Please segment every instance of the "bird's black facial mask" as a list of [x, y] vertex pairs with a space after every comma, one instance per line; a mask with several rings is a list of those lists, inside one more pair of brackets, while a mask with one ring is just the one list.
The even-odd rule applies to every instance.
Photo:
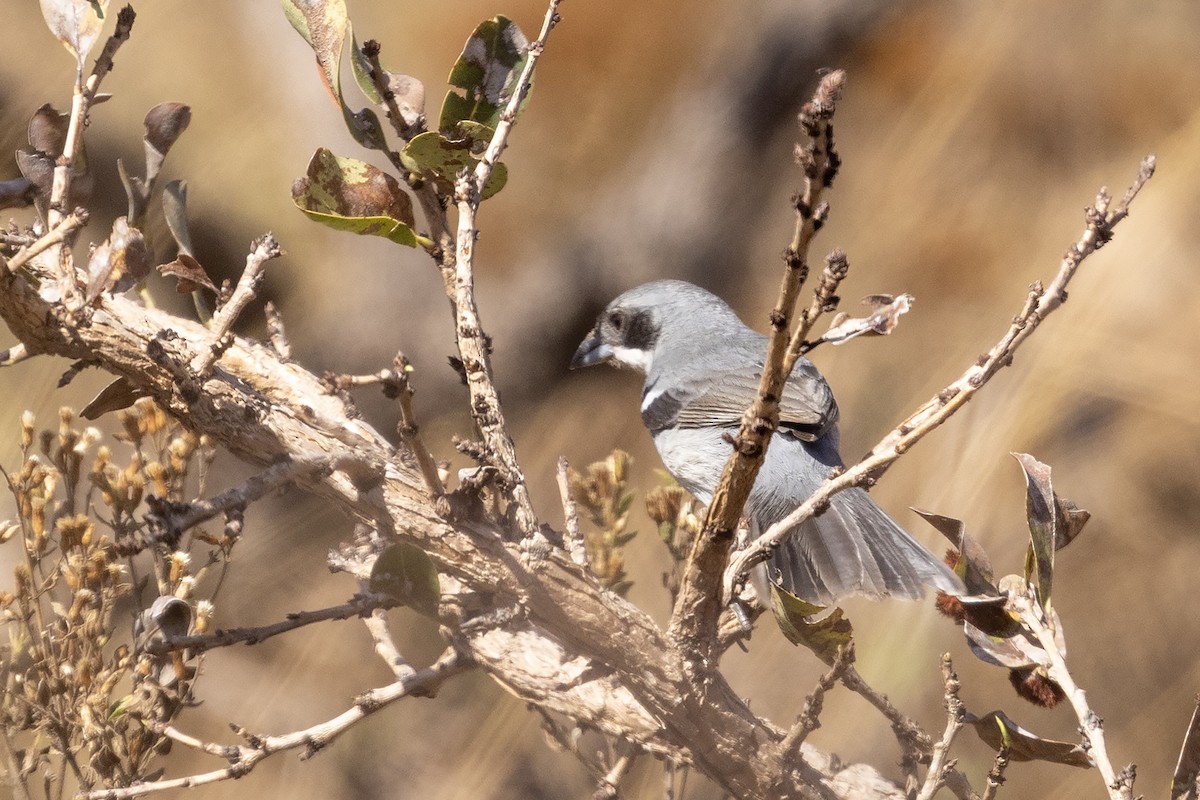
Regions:
[[634, 311], [624, 308], [611, 308], [601, 314], [594, 328], [577, 350], [571, 362], [571, 369], [612, 361], [619, 365], [638, 368], [644, 372], [648, 371], [650, 356], [658, 337], [658, 329], [649, 310]]

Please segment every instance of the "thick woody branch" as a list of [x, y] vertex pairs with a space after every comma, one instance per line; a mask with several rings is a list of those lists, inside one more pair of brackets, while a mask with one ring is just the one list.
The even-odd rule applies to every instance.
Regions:
[[805, 175], [805, 189], [795, 202], [797, 217], [794, 237], [785, 254], [786, 267], [776, 306], [772, 312], [768, 349], [756, 399], [744, 415], [701, 531], [689, 556], [669, 628], [669, 636], [693, 656], [696, 666], [715, 663], [718, 619], [723, 606], [719, 575], [724, 571], [742, 510], [756, 479], [771, 438], [777, 426], [779, 401], [789, 373], [785, 366], [791, 338], [790, 322], [801, 288], [808, 274], [807, 254], [810, 243], [825, 219], [826, 209], [819, 199], [837, 171], [837, 158], [833, 148], [831, 118], [845, 80], [845, 73], [840, 70], [824, 75], [811, 101], [806, 104], [799, 117], [809, 141], [796, 154]]
[[1033, 285], [1023, 307], [1000, 340], [959, 378], [933, 397], [881, 440], [863, 460], [838, 475], [827, 480], [799, 507], [784, 519], [774, 524], [748, 548], [736, 554], [725, 573], [724, 584], [726, 596], [731, 597], [736, 583], [756, 564], [766, 559], [774, 547], [800, 524], [826, 505], [835, 493], [851, 486], [870, 486], [911, 447], [938, 427], [963, 406], [1002, 369], [1010, 364], [1016, 351], [1038, 328], [1045, 318], [1065, 301], [1067, 287], [1083, 260], [1111, 238], [1113, 227], [1128, 215], [1128, 206], [1154, 171], [1154, 156], [1149, 156], [1143, 161], [1136, 179], [1120, 203], [1110, 210], [1111, 199], [1103, 188], [1086, 212], [1086, 227], [1078, 240], [1069, 247], [1053, 280], [1045, 288], [1038, 282]]
[[[520, 612], [491, 626], [470, 626], [478, 612], [463, 611], [455, 639], [490, 675], [520, 697], [632, 741], [647, 750], [693, 766], [737, 796], [762, 796], [786, 769], [779, 746], [785, 733], [752, 713], [719, 673], [712, 673], [705, 697], [691, 693], [683, 662], [651, 617], [625, 600], [598, 587], [593, 577], [557, 549], [530, 565], [516, 543], [506, 542], [497, 528], [483, 521], [450, 524], [439, 516], [416, 467], [394, 460], [389, 442], [362, 420], [346, 417], [343, 402], [315, 375], [279, 357], [271, 347], [235, 337], [199, 393], [184, 366], [212, 340], [209, 328], [119, 296], [101, 295], [95, 307], [84, 308], [88, 323], [70, 329], [55, 321], [54, 310], [21, 275], [0, 275], [0, 314], [13, 332], [33, 350], [93, 362], [146, 393], [170, 413], [249, 463], [269, 466], [284, 461], [328, 464], [328, 470], [296, 473], [293, 481], [380, 531], [381, 537], [411, 541], [425, 550], [446, 579], [462, 582], [464, 607], [472, 597], [488, 596], [493, 607], [511, 607]], [[804, 761], [825, 770], [787, 788], [784, 797], [813, 797], [815, 780], [835, 780], [843, 768], [805, 744]], [[843, 778], [863, 775], [861, 764]]]
[[529, 91], [531, 78], [550, 32], [558, 20], [558, 0], [551, 0], [538, 39], [530, 45], [527, 59], [518, 81], [516, 90], [501, 114], [496, 131], [474, 171], [460, 176], [455, 187], [455, 198], [458, 209], [458, 223], [454, 280], [454, 299], [458, 348], [470, 395], [472, 414], [496, 467], [503, 473], [517, 528], [524, 537], [533, 538], [538, 532], [538, 524], [494, 383], [490, 340], [483, 331], [474, 294], [474, 245], [478, 235], [477, 217], [483, 188], [505, 148], [519, 109]]

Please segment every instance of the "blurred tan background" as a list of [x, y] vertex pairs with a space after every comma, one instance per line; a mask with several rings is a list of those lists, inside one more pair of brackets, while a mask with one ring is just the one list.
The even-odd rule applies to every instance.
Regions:
[[[791, 222], [793, 116], [823, 66], [847, 68], [850, 82], [835, 124], [844, 165], [830, 198], [833, 212], [814, 255], [842, 245], [852, 264], [843, 309], [867, 293], [911, 291], [918, 303], [894, 336], [815, 353], [842, 404], [844, 452], [851, 459], [984, 352], [1001, 335], [1034, 279], [1048, 279], [1082, 226], [1082, 209], [1102, 184], [1123, 192], [1145, 153], [1158, 153], [1159, 171], [1110, 245], [1084, 264], [1067, 304], [971, 406], [900, 462], [874, 492], [879, 502], [931, 546], [938, 537], [906, 509], [913, 505], [964, 518], [1001, 572], [1018, 571], [1025, 536], [1023, 482], [1009, 451], [1027, 451], [1053, 466], [1056, 489], [1094, 513], [1084, 537], [1060, 555], [1055, 603], [1066, 624], [1071, 666], [1105, 724], [1114, 761], [1139, 764], [1137, 789], [1151, 796], [1165, 792], [1200, 678], [1196, 576], [1200, 569], [1200, 266], [1200, 5], [1186, 0], [1031, 3], [903, 2], [567, 2], [544, 57], [535, 92], [506, 153], [510, 183], [483, 211], [479, 285], [485, 326], [495, 337], [499, 378], [540, 514], [554, 526], [562, 523], [552, 473], [559, 453], [581, 466], [620, 445], [634, 454], [639, 488], [653, 485], [658, 461], [637, 414], [638, 380], [609, 369], [569, 375], [564, 365], [598, 309], [619, 291], [651, 278], [685, 277], [723, 295], [761, 330], [774, 296]], [[98, 241], [123, 207], [114, 158], [140, 164], [142, 114], [160, 100], [189, 102], [194, 122], [169, 156], [164, 178], [187, 178], [199, 259], [219, 275], [236, 275], [252, 237], [273, 229], [289, 254], [271, 265], [268, 292], [281, 307], [298, 360], [316, 370], [375, 371], [401, 348], [415, 361], [418, 410], [435, 456], [455, 459], [448, 436], [471, 433], [463, 391], [444, 359], [454, 348], [439, 279], [423, 254], [315, 227], [293, 208], [288, 190], [317, 146], [384, 164], [353, 144], [324, 94], [309, 52], [273, 2], [140, 2], [138, 22], [104, 88], [115, 97], [95, 110], [87, 140], [102, 199], [87, 235]], [[435, 701], [411, 700], [372, 719], [310, 762], [276, 756], [243, 780], [193, 791], [197, 798], [560, 798], [589, 796], [592, 787], [572, 757], [546, 747], [535, 716], [481, 675], [452, 681]], [[339, 713], [357, 692], [389, 680], [362, 627], [347, 623], [210, 655], [198, 690], [205, 702], [179, 726], [224, 742], [229, 720], [261, 733], [287, 732]], [[957, 631], [924, 604], [851, 602], [862, 673], [931, 730], [941, 730], [939, 654], [954, 653], [971, 712], [1001, 708], [1039, 734], [1074, 740], [1076, 724], [1069, 710], [1042, 711], [1014, 697], [1004, 673], [974, 661]], [[324, 569], [324, 552], [348, 532], [348, 522], [328, 509], [292, 498], [254, 509], [217, 609], [219, 626], [265, 624], [290, 611], [342, 602], [355, 587]], [[504, 12], [534, 36], [544, 8], [534, 1], [349, 0], [357, 35], [382, 41], [384, 64], [423, 79], [434, 115], [451, 65], [476, 22]], [[67, 108], [73, 64], [47, 31], [34, 2], [10, 3], [0, 35], [0, 150], [23, 146], [26, 119], [44, 101]], [[766, 623], [747, 653], [728, 656], [727, 673], [757, 711], [787, 725], [821, 670]], [[80, 407], [105, 381], [92, 373], [54, 391], [65, 364], [39, 359], [0, 371], [0, 461], [17, 463], [17, 414], [30, 407], [48, 424], [60, 404]], [[899, 753], [887, 727], [861, 700], [835, 692], [814, 742], [895, 775]], [[1014, 763], [1004, 797], [1097, 797], [1097, 773]], [[664, 619], [663, 551], [639, 510], [630, 558], [634, 601]], [[394, 624], [405, 655], [423, 665], [441, 650], [434, 627], [401, 611]], [[966, 732], [955, 753], [977, 787], [993, 754]], [[661, 769], [647, 761], [628, 778], [623, 797], [661, 797]], [[382, 430], [394, 429], [394, 408], [364, 392], [360, 403]], [[178, 752], [169, 759], [169, 776], [220, 767]], [[717, 798], [715, 789], [694, 778], [687, 797]], [[224, 457], [224, 484], [245, 470]], [[178, 302], [159, 284], [160, 302]]]

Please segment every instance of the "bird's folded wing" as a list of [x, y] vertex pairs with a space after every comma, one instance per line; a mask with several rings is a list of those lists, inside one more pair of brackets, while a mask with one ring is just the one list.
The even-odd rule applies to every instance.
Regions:
[[[672, 427], [695, 428], [736, 426], [757, 395], [761, 373], [761, 365], [750, 364], [746, 368], [710, 374], [701, 380], [678, 380], [668, 389], [659, 392], [649, 391], [642, 412], [644, 423], [653, 431]], [[828, 386], [810, 362], [800, 361], [786, 384], [780, 406], [780, 427], [801, 439], [810, 440], [819, 436], [838, 419], [838, 410]]]

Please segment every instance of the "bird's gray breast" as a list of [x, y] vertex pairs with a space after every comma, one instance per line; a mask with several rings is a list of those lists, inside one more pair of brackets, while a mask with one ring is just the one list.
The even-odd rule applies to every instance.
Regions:
[[[747, 503], [747, 511], [764, 527], [780, 519], [805, 500], [828, 475], [837, 458], [834, 438], [807, 443], [785, 434], [776, 434], [769, 445], [766, 457]], [[738, 429], [731, 428], [671, 428], [653, 432], [653, 439], [666, 468], [679, 483], [703, 503], [709, 503], [732, 448], [722, 434], [735, 435]]]

